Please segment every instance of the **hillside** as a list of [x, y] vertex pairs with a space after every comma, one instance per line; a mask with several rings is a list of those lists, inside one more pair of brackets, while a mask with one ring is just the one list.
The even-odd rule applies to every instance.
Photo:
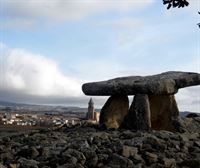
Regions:
[[143, 132], [131, 130], [100, 130], [97, 125], [86, 124], [69, 127], [65, 127], [49, 130], [33, 131], [8, 134], [3, 133], [4, 136], [0, 136], [0, 167], [19, 168], [92, 168], [96, 167], [101, 168], [130, 168], [134, 167], [141, 168], [166, 168], [168, 167], [179, 168], [183, 167], [188, 168], [200, 168], [200, 118], [196, 117], [197, 118], [186, 118], [180, 122], [183, 131], [174, 133], [166, 131], [153, 131]]

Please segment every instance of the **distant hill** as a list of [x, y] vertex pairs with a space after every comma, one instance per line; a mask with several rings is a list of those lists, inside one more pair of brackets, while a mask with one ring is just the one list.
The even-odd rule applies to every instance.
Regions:
[[71, 106], [71, 107], [64, 106], [60, 106], [44, 105], [29, 104], [21, 103], [17, 103], [4, 101], [0, 101], [0, 107], [3, 108], [8, 107], [12, 109], [12, 110], [19, 109], [17, 110], [21, 109], [25, 109], [35, 111], [42, 111], [46, 112], [44, 111], [60, 112], [85, 112], [88, 110], [85, 108], [75, 107]]
[[184, 112], [180, 112], [180, 116], [182, 117], [186, 117], [188, 114], [195, 113], [199, 115], [200, 117], [200, 113], [195, 112], [183, 111]]
[[4, 101], [0, 101], [0, 106], [6, 107], [10, 107], [19, 106], [17, 107], [21, 106], [25, 107], [30, 106], [35, 106], [33, 107], [38, 106], [46, 106], [44, 105], [39, 105], [31, 104], [19, 103]]
[[12, 102], [0, 101], [0, 106], [6, 107], [10, 107], [18, 105], [17, 104]]
[[[72, 113], [77, 112], [84, 112], [86, 113], [88, 109], [86, 108], [77, 107], [73, 106], [63, 106], [57, 105], [59, 106], [47, 105], [43, 105], [31, 104], [19, 103], [3, 101], [0, 101], [0, 108], [3, 108], [8, 107], [12, 109], [13, 110], [18, 109], [16, 110], [23, 109], [24, 109], [37, 112], [49, 112], [58, 113], [62, 112], [67, 113], [74, 112]], [[99, 112], [101, 110], [99, 109], [94, 109]]]
[[[31, 109], [35, 111], [53, 111], [57, 112], [61, 111], [70, 112], [87, 112], [87, 108], [83, 108], [72, 106], [62, 106], [58, 105], [60, 106], [43, 105], [30, 104], [20, 103], [10, 102], [4, 101], [0, 101], [0, 107], [9, 107], [13, 108], [11, 109], [16, 108]], [[181, 111], [180, 114], [181, 117], [184, 117], [191, 113], [198, 113], [196, 114], [200, 115], [200, 113], [194, 112], [185, 111]], [[96, 109], [96, 111], [100, 112], [100, 109]]]

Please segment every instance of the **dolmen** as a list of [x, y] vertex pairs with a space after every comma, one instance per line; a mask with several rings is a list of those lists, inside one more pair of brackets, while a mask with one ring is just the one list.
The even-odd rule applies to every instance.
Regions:
[[[88, 83], [83, 84], [82, 90], [86, 95], [103, 96], [110, 96], [104, 106], [102, 107], [100, 115], [100, 125], [109, 128], [123, 128], [141, 130], [150, 130], [148, 129], [163, 130], [176, 131], [175, 120], [176, 122], [179, 115], [178, 105], [177, 105], [174, 94], [176, 94], [180, 88], [188, 87], [191, 86], [200, 85], [200, 74], [196, 73], [186, 72], [169, 71], [164, 73], [159, 74], [150, 76], [134, 76], [122, 77], [104, 81]], [[134, 95], [133, 101], [129, 109], [129, 102], [128, 95]]]

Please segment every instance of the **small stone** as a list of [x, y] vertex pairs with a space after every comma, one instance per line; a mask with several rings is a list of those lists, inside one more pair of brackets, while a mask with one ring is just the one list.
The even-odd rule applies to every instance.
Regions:
[[4, 165], [0, 163], [0, 168], [6, 168], [6, 166], [4, 166]]
[[1, 153], [0, 156], [0, 162], [3, 162], [1, 161], [6, 162], [10, 163], [13, 159], [13, 155], [11, 153], [7, 152], [5, 153]]
[[[138, 131], [138, 133], [130, 131], [131, 130], [126, 130], [124, 131], [120, 134], [120, 139], [131, 139], [137, 136], [142, 136], [141, 135]], [[139, 134], [140, 135], [138, 135], [138, 134]]]
[[122, 155], [128, 158], [128, 157], [136, 155], [138, 153], [138, 149], [137, 148], [125, 145], [124, 144], [122, 151]]
[[144, 163], [144, 161], [140, 155], [136, 154], [137, 155], [131, 156], [131, 161], [132, 159], [133, 163], [137, 164], [140, 163]]
[[79, 151], [75, 149], [68, 149], [62, 153], [62, 157], [63, 156], [67, 155], [65, 156], [71, 156], [75, 157], [78, 161], [80, 163], [83, 165], [85, 163], [86, 159], [84, 155], [82, 155], [84, 154]]
[[110, 159], [110, 161], [108, 165], [114, 168], [114, 167], [118, 167], [119, 166], [121, 168], [130, 168], [134, 167], [134, 166], [133, 162], [125, 157], [123, 157], [117, 154], [113, 154]]
[[157, 162], [158, 158], [158, 156], [156, 154], [148, 152], [145, 152], [145, 158], [147, 162], [147, 164], [149, 164]]
[[20, 158], [18, 161], [18, 162], [20, 166], [20, 168], [38, 168], [38, 165], [40, 163], [34, 160], [29, 160], [24, 158]]
[[[19, 164], [9, 164], [10, 168], [18, 168], [19, 166]], [[0, 167], [1, 168], [1, 165]]]
[[176, 167], [176, 163], [175, 159], [173, 159], [163, 158], [162, 161], [165, 167], [168, 168], [175, 168]]
[[86, 157], [86, 161], [85, 164], [89, 167], [95, 167], [98, 162], [98, 157], [94, 151], [90, 150], [87, 150], [83, 152], [85, 157]]
[[107, 154], [98, 154], [98, 158], [99, 162], [107, 162], [107, 161], [109, 157], [109, 155]]

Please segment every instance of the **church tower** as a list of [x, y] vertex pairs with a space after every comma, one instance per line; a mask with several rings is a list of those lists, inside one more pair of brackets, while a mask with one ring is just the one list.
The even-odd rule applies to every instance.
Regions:
[[95, 118], [94, 113], [94, 103], [91, 97], [88, 104], [88, 106], [87, 119], [92, 120], [94, 120], [94, 116]]

